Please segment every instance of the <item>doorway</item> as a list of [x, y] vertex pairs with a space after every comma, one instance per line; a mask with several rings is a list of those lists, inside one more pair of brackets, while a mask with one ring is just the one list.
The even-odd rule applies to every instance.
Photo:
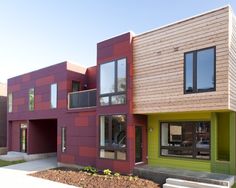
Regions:
[[27, 151], [27, 124], [21, 124], [20, 127], [20, 151], [26, 153]]
[[143, 142], [142, 133], [142, 126], [136, 126], [135, 129], [135, 149], [136, 153], [135, 158], [135, 163], [138, 163], [143, 162], [142, 157], [143, 157], [142, 155], [143, 151], [142, 147], [143, 143], [141, 142]]

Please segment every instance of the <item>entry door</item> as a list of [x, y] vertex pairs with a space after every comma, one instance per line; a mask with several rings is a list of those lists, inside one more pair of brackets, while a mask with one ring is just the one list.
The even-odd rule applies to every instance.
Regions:
[[142, 162], [142, 127], [140, 126], [136, 126], [135, 131], [135, 135], [136, 141], [135, 139], [136, 147], [136, 154], [135, 163]]
[[26, 154], [27, 150], [27, 126], [26, 126], [23, 124], [21, 124], [20, 135], [20, 150], [21, 152], [25, 152]]

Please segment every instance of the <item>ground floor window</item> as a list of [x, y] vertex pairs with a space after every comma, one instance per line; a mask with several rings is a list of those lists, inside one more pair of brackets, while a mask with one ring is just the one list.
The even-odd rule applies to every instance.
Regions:
[[103, 116], [100, 116], [100, 158], [114, 159], [121, 160], [126, 160], [126, 116], [124, 115], [107, 115]]
[[62, 152], [65, 152], [66, 150], [66, 128], [64, 127], [62, 127], [61, 132], [61, 148]]
[[161, 133], [160, 137], [161, 141], [161, 147], [160, 154], [163, 156], [170, 156], [181, 157], [201, 159], [210, 159], [210, 122], [208, 121], [201, 121], [196, 122], [161, 122]]

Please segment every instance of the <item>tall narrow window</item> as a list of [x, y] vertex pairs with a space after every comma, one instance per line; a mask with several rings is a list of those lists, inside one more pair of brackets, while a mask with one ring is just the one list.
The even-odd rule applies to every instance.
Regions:
[[126, 79], [127, 81], [126, 59], [124, 58], [118, 60], [106, 63], [100, 65], [100, 105], [102, 106], [120, 104], [125, 104], [126, 102]]
[[33, 111], [34, 109], [34, 88], [30, 88], [29, 91], [29, 111]]
[[184, 92], [187, 93], [193, 93], [211, 91], [215, 91], [216, 86], [215, 79], [216, 81], [215, 68], [216, 61], [215, 56], [215, 47], [210, 47], [212, 48], [203, 49], [195, 51], [185, 53], [184, 73], [185, 77], [185, 81]]
[[57, 84], [55, 83], [53, 84], [51, 84], [51, 108], [57, 108]]
[[62, 127], [61, 132], [61, 148], [62, 152], [65, 152], [66, 150], [66, 128], [64, 127]]
[[108, 62], [110, 63], [105, 63], [100, 66], [100, 94], [113, 93], [114, 93], [115, 89], [115, 62]]
[[12, 112], [13, 110], [13, 95], [14, 94], [10, 93], [8, 95], [8, 112]]

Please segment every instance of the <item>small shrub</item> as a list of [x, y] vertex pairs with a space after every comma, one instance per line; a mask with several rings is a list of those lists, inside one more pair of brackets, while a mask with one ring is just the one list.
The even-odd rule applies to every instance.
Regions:
[[111, 175], [111, 170], [107, 169], [105, 169], [104, 171], [103, 169], [103, 174], [106, 175]]
[[97, 172], [96, 168], [89, 166], [87, 166], [83, 168], [83, 171], [93, 174], [97, 173]]
[[131, 176], [129, 176], [129, 181], [132, 181], [133, 179], [133, 177]]
[[119, 177], [121, 175], [119, 173], [115, 173], [114, 176]]

